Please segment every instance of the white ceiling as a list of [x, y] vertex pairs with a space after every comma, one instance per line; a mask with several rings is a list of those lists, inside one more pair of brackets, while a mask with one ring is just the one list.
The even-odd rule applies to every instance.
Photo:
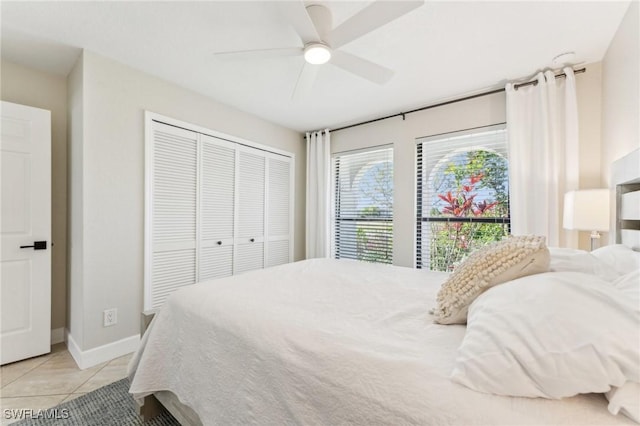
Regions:
[[[575, 62], [592, 62], [601, 60], [627, 9], [630, 1], [572, 2], [528, 2], [428, 1], [420, 8], [345, 46], [343, 50], [395, 70], [396, 74], [386, 86], [378, 86], [328, 64], [323, 66], [310, 96], [297, 102], [290, 99], [303, 60], [301, 56], [239, 61], [213, 56], [217, 51], [297, 46], [302, 44], [291, 26], [284, 20], [274, 2], [222, 1], [198, 2], [185, 1], [163, 2], [19, 2], [1, 1], [2, 57], [10, 61], [65, 75], [70, 71], [81, 49], [85, 48], [284, 126], [301, 131], [344, 125], [425, 105], [441, 100], [501, 85], [507, 80], [530, 76], [537, 70], [552, 66], [551, 59], [561, 52], [576, 51]], [[370, 3], [364, 2], [324, 1], [333, 12], [334, 27]]]

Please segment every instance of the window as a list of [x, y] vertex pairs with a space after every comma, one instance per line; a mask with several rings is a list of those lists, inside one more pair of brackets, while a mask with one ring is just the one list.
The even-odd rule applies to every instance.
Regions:
[[338, 259], [343, 258], [385, 263], [392, 263], [393, 205], [393, 147], [385, 147], [370, 150], [337, 154], [332, 161], [334, 185], [333, 212], [333, 242], [332, 246], [333, 256]]
[[417, 182], [416, 267], [433, 270], [448, 271], [466, 255], [482, 245], [499, 240], [510, 233], [508, 167], [506, 132], [504, 125], [483, 128], [419, 139], [417, 143]]

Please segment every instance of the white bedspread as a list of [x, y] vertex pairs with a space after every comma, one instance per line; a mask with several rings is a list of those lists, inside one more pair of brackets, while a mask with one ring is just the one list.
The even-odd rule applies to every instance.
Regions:
[[585, 395], [559, 401], [494, 396], [475, 392], [448, 380], [466, 327], [436, 325], [428, 313], [445, 274], [381, 265], [323, 259], [304, 261], [199, 284], [182, 289], [170, 298], [154, 320], [130, 366], [131, 391], [137, 399], [159, 390], [171, 390], [182, 402], [195, 410], [205, 425], [282, 425], [289, 424], [322, 425], [356, 424], [363, 425], [538, 425], [547, 424], [598, 425], [635, 424], [625, 417], [610, 415], [603, 395]]

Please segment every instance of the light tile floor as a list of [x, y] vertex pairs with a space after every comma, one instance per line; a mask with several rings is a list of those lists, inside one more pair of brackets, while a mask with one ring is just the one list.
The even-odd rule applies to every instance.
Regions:
[[127, 355], [85, 370], [80, 370], [63, 343], [52, 346], [51, 353], [41, 356], [13, 363], [0, 367], [0, 405], [2, 416], [1, 425], [8, 424], [14, 421], [5, 418], [5, 409], [47, 409], [126, 377], [127, 366], [132, 354]]

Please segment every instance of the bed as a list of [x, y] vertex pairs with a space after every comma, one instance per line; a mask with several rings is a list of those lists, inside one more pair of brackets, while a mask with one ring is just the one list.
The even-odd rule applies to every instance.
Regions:
[[[465, 335], [465, 325], [437, 325], [428, 313], [447, 274], [392, 266], [331, 259], [313, 259], [195, 285], [181, 290], [169, 299], [154, 319], [130, 365], [131, 393], [139, 400], [144, 398], [148, 413], [155, 397], [183, 424], [195, 425], [276, 424], [334, 425], [338, 424], [509, 425], [527, 424], [608, 425], [636, 424], [627, 417], [611, 415], [607, 410], [607, 401], [602, 394], [585, 394], [559, 400], [498, 396], [474, 391], [450, 380], [457, 351]], [[640, 230], [632, 208], [640, 182], [637, 150], [613, 169], [619, 205], [615, 232], [619, 242], [636, 247]]]

